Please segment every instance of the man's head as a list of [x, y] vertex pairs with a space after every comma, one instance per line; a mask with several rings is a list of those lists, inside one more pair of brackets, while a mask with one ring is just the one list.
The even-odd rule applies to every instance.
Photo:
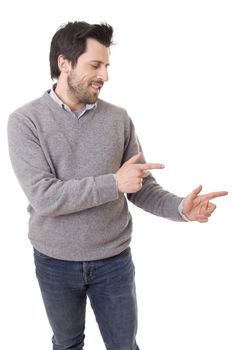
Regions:
[[112, 43], [113, 28], [107, 24], [89, 24], [85, 22], [71, 22], [61, 27], [55, 34], [51, 41], [50, 58], [50, 64], [51, 78], [56, 79], [62, 88], [71, 99], [84, 104], [89, 103], [93, 103], [97, 100], [98, 94], [105, 81], [108, 81], [107, 69], [109, 62], [109, 48]]
[[87, 39], [90, 38], [94, 39], [100, 43], [108, 48], [111, 46], [112, 42], [113, 29], [110, 25], [106, 24], [89, 24], [85, 22], [76, 22], [69, 22], [61, 27], [55, 34], [52, 39], [51, 43], [50, 52], [50, 70], [52, 79], [58, 78], [60, 74], [60, 70], [58, 66], [58, 57], [61, 55], [69, 61], [71, 62], [73, 68], [74, 68], [80, 55], [84, 53], [86, 49]]

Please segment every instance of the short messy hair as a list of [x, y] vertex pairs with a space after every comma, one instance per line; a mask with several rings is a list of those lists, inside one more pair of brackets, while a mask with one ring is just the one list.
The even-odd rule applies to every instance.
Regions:
[[58, 66], [58, 59], [59, 55], [62, 55], [71, 62], [73, 68], [76, 64], [79, 56], [85, 52], [86, 48], [86, 41], [89, 37], [95, 39], [99, 42], [107, 47], [109, 47], [113, 44], [112, 40], [113, 32], [113, 27], [106, 23], [96, 24], [90, 24], [86, 22], [80, 21], [73, 22], [69, 22], [66, 24], [61, 26], [54, 35], [51, 42], [49, 59], [50, 63], [50, 74], [52, 79], [60, 77], [60, 70]]

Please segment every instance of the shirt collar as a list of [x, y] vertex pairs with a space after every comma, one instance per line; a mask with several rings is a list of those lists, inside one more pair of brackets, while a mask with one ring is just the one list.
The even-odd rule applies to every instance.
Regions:
[[80, 118], [85, 112], [89, 110], [94, 109], [97, 107], [97, 102], [93, 104], [86, 104], [86, 106], [84, 108], [73, 111], [70, 109], [68, 105], [64, 104], [64, 102], [57, 96], [55, 92], [56, 85], [55, 83], [52, 87], [48, 92], [50, 96], [55, 102], [59, 104], [61, 108], [68, 112], [70, 112], [74, 114]]

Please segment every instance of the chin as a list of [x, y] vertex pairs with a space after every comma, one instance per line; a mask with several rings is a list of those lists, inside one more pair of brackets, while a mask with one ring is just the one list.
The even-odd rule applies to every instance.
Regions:
[[89, 104], [93, 104], [96, 103], [97, 99], [98, 101], [98, 95], [95, 96], [94, 95], [92, 99], [91, 97]]

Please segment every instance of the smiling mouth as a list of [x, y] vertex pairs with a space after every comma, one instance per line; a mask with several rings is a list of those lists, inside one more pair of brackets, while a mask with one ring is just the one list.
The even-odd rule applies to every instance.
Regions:
[[90, 84], [93, 89], [97, 92], [99, 92], [101, 89], [103, 85], [103, 83], [95, 82], [93, 82]]

